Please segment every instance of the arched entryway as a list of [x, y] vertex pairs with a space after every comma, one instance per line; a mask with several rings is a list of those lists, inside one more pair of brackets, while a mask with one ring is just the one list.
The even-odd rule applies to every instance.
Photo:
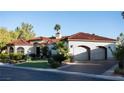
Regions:
[[40, 49], [40, 44], [37, 42], [34, 43], [35, 55], [38, 57], [40, 57], [40, 52], [41, 54]]
[[76, 51], [75, 60], [80, 61], [90, 60], [90, 48], [88, 46], [80, 45], [77, 47], [76, 46], [75, 53]]
[[14, 53], [14, 48], [12, 47], [9, 48], [9, 53]]
[[96, 55], [98, 60], [107, 60], [107, 48], [103, 46], [97, 46], [97, 50], [96, 48], [97, 53], [94, 55]]
[[24, 48], [22, 47], [18, 47], [17, 49], [17, 53], [21, 53], [24, 54]]

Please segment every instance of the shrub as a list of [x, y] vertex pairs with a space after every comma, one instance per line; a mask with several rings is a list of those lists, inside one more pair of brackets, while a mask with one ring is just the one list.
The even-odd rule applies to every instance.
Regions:
[[7, 54], [2, 53], [1, 55], [0, 53], [0, 59], [8, 59], [9, 57], [9, 55]]
[[37, 57], [36, 54], [32, 53], [33, 54], [29, 54], [29, 56], [31, 60], [40, 60], [42, 58]]
[[118, 64], [119, 68], [122, 69], [124, 68], [124, 46], [119, 45], [117, 46], [116, 47], [115, 51], [112, 51], [111, 47], [110, 50], [111, 48], [112, 53], [116, 60], [117, 59], [119, 61]]
[[31, 61], [31, 57], [29, 55], [28, 57], [27, 55], [26, 60]]
[[22, 55], [22, 60], [27, 60], [28, 58], [28, 56], [26, 55]]
[[116, 68], [114, 71], [115, 74], [119, 74], [124, 75], [124, 69]]
[[9, 55], [10, 59], [13, 60], [26, 60], [26, 55], [25, 55], [18, 53], [13, 53]]
[[52, 68], [56, 68], [60, 66], [61, 64], [53, 59], [54, 58], [48, 58], [48, 62]]
[[71, 55], [69, 55], [67, 59], [65, 61], [69, 62], [73, 62], [74, 61], [74, 57]]
[[33, 54], [29, 54], [30, 57], [35, 58], [36, 56], [36, 55], [32, 53]]
[[10, 59], [12, 64], [13, 63], [22, 62], [19, 60], [23, 60], [23, 61], [27, 60], [27, 55], [25, 55], [18, 53], [12, 53], [14, 54], [10, 54]]
[[44, 56], [46, 56], [47, 58], [48, 52], [48, 48], [49, 47], [45, 46], [41, 48], [43, 55]]
[[52, 58], [48, 58], [48, 63], [50, 64], [54, 62], [54, 59]]
[[119, 34], [121, 35], [117, 38], [116, 47], [115, 51], [113, 51], [110, 47], [110, 51], [111, 50], [113, 55], [116, 59], [117, 60], [119, 61], [118, 64], [119, 69], [124, 69], [124, 34], [122, 33]]
[[9, 63], [10, 60], [8, 59], [1, 59], [0, 61], [4, 63]]
[[53, 48], [51, 49], [56, 50], [57, 53], [55, 54], [52, 53], [50, 57], [50, 59], [48, 59], [48, 63], [49, 62], [51, 66], [55, 68], [60, 66], [62, 62], [63, 61], [69, 59], [69, 55], [67, 46], [66, 46], [64, 41], [60, 41], [60, 42], [55, 43]]
[[64, 41], [61, 41], [54, 44], [54, 50], [58, 51], [57, 52], [57, 54], [52, 55], [52, 56], [55, 61], [61, 62], [60, 63], [65, 60], [68, 59], [69, 59], [68, 47], [66, 46]]
[[55, 68], [60, 67], [60, 63], [57, 62], [53, 62], [51, 65], [52, 68]]
[[0, 54], [0, 61], [4, 63], [8, 63], [9, 61], [9, 55], [4, 53]]
[[64, 54], [56, 54], [58, 55], [53, 55], [52, 57], [55, 61], [60, 63], [60, 65], [62, 61], [66, 60], [66, 56], [65, 58]]
[[18, 60], [27, 60], [27, 55], [24, 55], [19, 53], [15, 53], [7, 54], [4, 53], [0, 54], [0, 56], [1, 62], [8, 63], [16, 63], [20, 61]]
[[9, 63], [12, 64], [18, 63], [20, 61], [14, 60], [10, 60]]

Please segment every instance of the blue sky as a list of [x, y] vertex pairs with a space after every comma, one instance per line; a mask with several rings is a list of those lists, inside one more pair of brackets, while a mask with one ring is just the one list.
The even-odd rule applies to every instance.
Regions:
[[117, 11], [99, 12], [98, 10], [97, 12], [93, 11], [76, 11], [70, 12], [68, 11], [64, 12], [64, 11], [59, 12], [55, 11], [57, 12], [50, 11], [52, 12], [46, 11], [48, 12], [39, 11], [35, 11], [17, 12], [18, 11], [13, 12], [9, 11], [3, 12], [1, 10], [0, 15], [0, 27], [5, 27], [11, 30], [15, 29], [18, 26], [23, 22], [32, 24], [34, 27], [33, 29], [37, 36], [51, 36], [55, 34], [54, 28], [55, 24], [60, 24], [61, 26], [61, 31], [62, 35], [70, 35], [79, 32], [94, 33], [98, 35], [104, 36], [112, 38], [116, 38], [119, 34], [119, 33], [124, 32], [124, 20], [122, 19], [121, 12]]

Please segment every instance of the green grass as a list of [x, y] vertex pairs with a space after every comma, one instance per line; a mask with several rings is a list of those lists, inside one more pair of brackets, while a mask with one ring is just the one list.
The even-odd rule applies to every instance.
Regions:
[[43, 61], [39, 60], [37, 61], [32, 61], [24, 63], [16, 64], [16, 66], [24, 67], [28, 67], [41, 68], [49, 68], [50, 67], [47, 61], [45, 61], [41, 60]]

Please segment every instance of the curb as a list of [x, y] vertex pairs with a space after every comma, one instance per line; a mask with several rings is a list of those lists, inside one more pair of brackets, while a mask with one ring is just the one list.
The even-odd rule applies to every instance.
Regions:
[[64, 65], [66, 66], [59, 67], [57, 68], [58, 70], [61, 69], [66, 68], [72, 66], [69, 64]]

